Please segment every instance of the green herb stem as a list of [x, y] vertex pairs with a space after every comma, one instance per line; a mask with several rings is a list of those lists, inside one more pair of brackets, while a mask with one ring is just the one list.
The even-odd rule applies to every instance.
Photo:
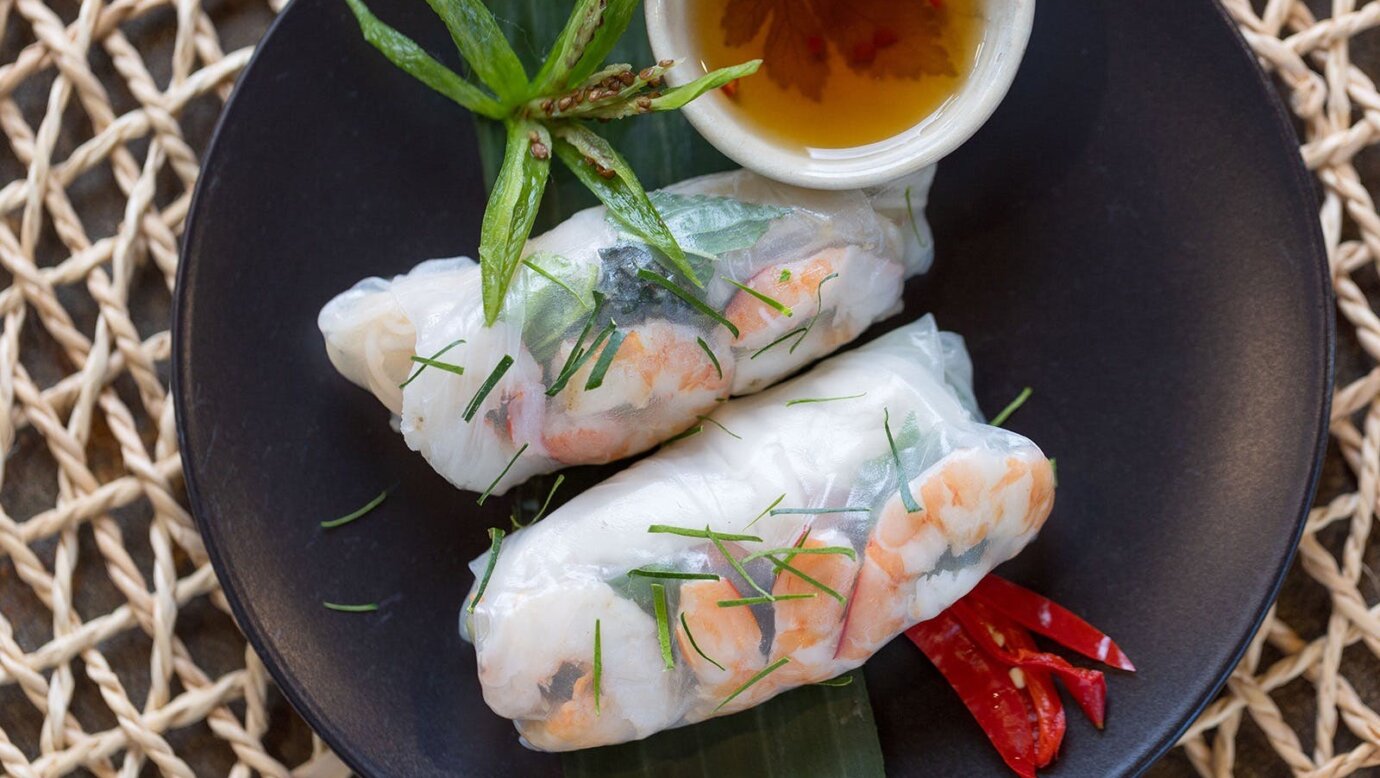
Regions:
[[506, 533], [500, 528], [489, 528], [488, 533], [491, 540], [491, 544], [485, 570], [474, 595], [466, 609], [468, 613], [473, 614], [475, 609], [486, 589], [496, 565], [501, 549], [502, 542]]
[[760, 558], [784, 554], [789, 559], [799, 555], [839, 555], [846, 556], [855, 561], [857, 557], [856, 551], [852, 547], [837, 546], [804, 548], [792, 546], [793, 547], [767, 549], [750, 554], [741, 561], [746, 563]]
[[662, 571], [637, 568], [628, 571], [629, 577], [642, 577], [658, 579], [687, 580], [720, 580], [720, 576], [710, 573], [693, 573], [674, 571]]
[[606, 374], [609, 369], [616, 354], [626, 336], [625, 331], [617, 330], [610, 336], [593, 368], [584, 388], [589, 391], [599, 388], [602, 384]]
[[323, 601], [323, 606], [331, 610], [340, 612], [357, 613], [376, 612], [379, 608], [378, 603], [352, 604], [345, 604]]
[[691, 646], [698, 655], [721, 670], [726, 672], [726, 668], [705, 653], [698, 644], [689, 626], [683, 610], [680, 615], [680, 621], [684, 632]]
[[674, 669], [674, 659], [671, 646], [669, 622], [665, 586], [659, 583], [653, 583], [651, 585], [661, 653], [664, 664], [666, 670]]
[[728, 429], [725, 425], [709, 416], [703, 415], [697, 415], [697, 419], [703, 422], [710, 423], [735, 439], [742, 440], [742, 437]]
[[755, 536], [743, 534], [721, 533], [707, 529], [702, 530], [698, 529], [656, 524], [649, 526], [648, 533], [655, 534], [670, 534], [687, 537], [720, 540], [734, 542], [762, 542], [762, 538]]
[[697, 337], [697, 343], [707, 356], [716, 370], [717, 375], [719, 379], [723, 379], [723, 371], [719, 359], [705, 340], [701, 337]]
[[514, 359], [509, 355], [505, 354], [498, 363], [471, 400], [467, 407], [463, 416], [464, 421], [468, 423], [472, 420], [481, 405], [507, 371], [514, 363]]
[[722, 279], [740, 290], [750, 295], [766, 305], [787, 317], [793, 317], [793, 312], [792, 308], [756, 289], [725, 276], [721, 276]]
[[823, 403], [843, 400], [856, 399], [866, 396], [866, 391], [855, 395], [814, 398], [800, 398], [789, 400], [784, 404], [788, 407], [803, 404]]
[[510, 470], [517, 460], [529, 447], [529, 443], [524, 443], [517, 451], [499, 474], [494, 480], [485, 490], [478, 499], [478, 504], [482, 506], [494, 489], [502, 479]]
[[884, 407], [884, 427], [894, 463], [897, 471], [899, 494], [908, 513], [915, 513], [923, 510], [911, 493], [909, 486], [895, 441], [889, 426], [889, 410]]
[[595, 624], [593, 658], [593, 686], [594, 704], [596, 715], [601, 715], [602, 658], [601, 643], [601, 620], [596, 619]]
[[733, 569], [754, 589], [763, 595], [770, 596], [770, 593], [759, 585], [747, 572], [743, 566], [727, 549], [719, 537], [711, 536], [710, 540]]
[[812, 685], [838, 688], [850, 686], [853, 681], [852, 675], [838, 677], [824, 681], [818, 682]]
[[1016, 410], [1017, 410], [1032, 396], [1033, 392], [1032, 388], [1028, 386], [1023, 388], [1019, 394], [1000, 412], [988, 423], [992, 426], [997, 427], [1002, 426]]
[[820, 515], [846, 513], [870, 513], [870, 508], [858, 506], [859, 507], [814, 508], [777, 508], [770, 511], [770, 515], [796, 514], [794, 515]]
[[788, 563], [773, 556], [766, 557], [774, 566], [778, 572], [785, 571], [790, 573], [835, 599], [841, 604], [846, 604], [847, 598], [837, 591]]
[[824, 312], [824, 308], [822, 300], [822, 290], [825, 283], [839, 276], [839, 272], [835, 272], [828, 275], [819, 282], [816, 289], [817, 305], [816, 312], [807, 323], [798, 341], [790, 348], [789, 353], [793, 354], [796, 349], [804, 342], [815, 323]]
[[762, 518], [773, 513], [773, 509], [781, 503], [786, 498], [786, 493], [783, 493], [777, 498], [752, 520], [747, 524], [745, 528], [749, 528]]
[[809, 599], [814, 599], [818, 595], [811, 593], [806, 594], [799, 594], [767, 595], [718, 601], [717, 606], [723, 608], [747, 606], [785, 601]]
[[806, 327], [799, 327], [792, 330], [779, 337], [756, 351], [748, 358], [754, 360], [764, 353], [795, 336], [799, 335], [803, 338], [807, 332], [808, 326]]
[[756, 674], [722, 701], [714, 710], [716, 712], [721, 709], [752, 686], [757, 683], [770, 674], [790, 662], [789, 657], [782, 657]]
[[[431, 355], [430, 359], [436, 359], [443, 355], [448, 351], [456, 346], [465, 343], [465, 339], [457, 339]], [[427, 365], [423, 364], [416, 368], [406, 380], [399, 384], [399, 388], [404, 388], [414, 380], [426, 369]]]
[[709, 317], [729, 330], [735, 338], [740, 337], [740, 331], [734, 324], [717, 311], [695, 296], [678, 285], [668, 278], [646, 268], [642, 268], [637, 271], [637, 276], [642, 279], [656, 284], [666, 289], [700, 313]]
[[354, 521], [369, 513], [381, 505], [392, 491], [392, 487], [386, 489], [363, 506], [350, 513], [335, 519], [320, 522], [321, 528], [335, 528]]

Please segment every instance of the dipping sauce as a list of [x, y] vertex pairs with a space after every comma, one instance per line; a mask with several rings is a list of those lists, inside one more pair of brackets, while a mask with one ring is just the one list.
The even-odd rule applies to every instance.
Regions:
[[692, 41], [704, 72], [755, 58], [764, 60], [758, 74], [736, 81], [723, 90], [728, 101], [752, 123], [781, 142], [807, 147], [836, 149], [862, 146], [890, 138], [919, 123], [959, 90], [972, 68], [982, 33], [981, 0], [687, 0]]

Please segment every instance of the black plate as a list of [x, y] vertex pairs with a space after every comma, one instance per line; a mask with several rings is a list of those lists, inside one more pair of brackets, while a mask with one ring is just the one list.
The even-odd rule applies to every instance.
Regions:
[[[1100, 735], [1071, 713], [1071, 733], [1053, 775], [1102, 776], [1140, 771], [1165, 750], [1225, 679], [1276, 591], [1296, 543], [1322, 452], [1331, 376], [1332, 306], [1313, 193], [1297, 157], [1294, 135], [1270, 88], [1219, 7], [1203, 0], [1144, 3], [1041, 0], [1031, 48], [1010, 96], [983, 132], [941, 166], [931, 209], [940, 257], [934, 272], [908, 290], [906, 319], [928, 310], [969, 339], [984, 407], [997, 408], [1028, 383], [1037, 394], [1011, 423], [1059, 459], [1061, 483], [1057, 509], [1042, 537], [1005, 572], [1056, 598], [1116, 635], [1142, 671], [1112, 678], [1109, 727]], [[405, 447], [373, 400], [338, 377], [328, 364], [314, 322], [320, 305], [364, 275], [397, 273], [422, 258], [474, 251], [484, 196], [471, 126], [453, 105], [417, 86], [364, 45], [341, 0], [296, 0], [275, 25], [237, 89], [205, 164], [187, 232], [174, 335], [177, 410], [192, 505], [239, 622], [296, 708], [354, 768], [371, 775], [555, 775], [561, 761], [519, 748], [511, 726], [483, 706], [469, 648], [455, 634], [457, 607], [471, 578], [464, 564], [485, 546], [484, 526], [506, 520], [505, 501], [478, 512]], [[866, 667], [889, 770], [896, 775], [1003, 774], [999, 761], [943, 682], [910, 645], [897, 640]], [[437, 51], [448, 50], [444, 29], [417, 0], [376, 0], [376, 9]], [[402, 484], [379, 515], [323, 538], [316, 521], [361, 503], [394, 480]], [[320, 601], [384, 601], [381, 613], [362, 617], [328, 612]], [[609, 470], [584, 470], [577, 479], [586, 485]]]

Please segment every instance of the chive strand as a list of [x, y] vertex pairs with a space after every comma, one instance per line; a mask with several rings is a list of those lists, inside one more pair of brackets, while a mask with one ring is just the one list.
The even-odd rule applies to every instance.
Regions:
[[742, 437], [728, 429], [725, 425], [709, 416], [703, 415], [698, 415], [696, 418], [701, 421], [709, 423], [717, 427], [721, 430], [735, 439], [742, 440]]
[[495, 479], [485, 490], [478, 499], [477, 503], [482, 506], [494, 489], [502, 479], [510, 470], [517, 460], [527, 449], [529, 443], [524, 443], [513, 456]]
[[773, 556], [768, 556], [767, 559], [774, 565], [778, 572], [784, 571], [788, 572], [833, 598], [841, 604], [846, 604], [847, 598], [837, 591], [785, 561], [780, 560]]
[[593, 684], [594, 704], [596, 715], [601, 715], [602, 658], [601, 653], [601, 621], [596, 618], [595, 625], [593, 663]]
[[512, 356], [505, 354], [500, 360], [469, 403], [463, 416], [464, 422], [470, 422], [477, 412], [482, 403], [495, 387], [510, 367], [515, 363]]
[[392, 491], [393, 487], [386, 489], [363, 506], [350, 513], [335, 519], [320, 522], [321, 528], [335, 528], [351, 522], [371, 512], [382, 504]]
[[504, 530], [497, 528], [490, 528], [488, 532], [491, 540], [491, 544], [485, 570], [474, 595], [466, 609], [468, 613], [473, 614], [475, 609], [486, 589], [496, 565], [501, 549], [502, 542], [505, 535]]
[[702, 337], [697, 337], [697, 342], [700, 347], [708, 357], [715, 368], [719, 379], [723, 379], [723, 371], [719, 360], [711, 348]]
[[720, 580], [720, 576], [710, 573], [692, 573], [676, 571], [661, 571], [638, 568], [629, 571], [627, 575], [634, 577], [642, 577], [660, 579], [685, 580]]
[[535, 263], [529, 258], [522, 260], [522, 264], [542, 276], [568, 293], [575, 298], [582, 308], [590, 309], [591, 305], [584, 300], [574, 289], [562, 281], [556, 276]]
[[814, 398], [799, 398], [788, 401], [784, 404], [788, 407], [802, 404], [821, 403], [852, 399], [857, 399], [866, 396], [866, 391], [855, 395]]
[[754, 589], [763, 595], [770, 596], [770, 593], [761, 587], [747, 572], [740, 562], [730, 554], [728, 550], [723, 544], [719, 537], [711, 535], [709, 538], [733, 569]]
[[675, 667], [670, 638], [670, 633], [665, 586], [659, 583], [651, 584], [661, 653], [665, 669], [670, 670]]
[[345, 604], [323, 601], [322, 604], [325, 608], [335, 611], [353, 613], [364, 613], [377, 611], [380, 606], [376, 603], [352, 604]]
[[721, 276], [722, 279], [742, 291], [750, 295], [766, 305], [787, 317], [793, 317], [793, 312], [792, 308], [765, 294], [760, 291], [725, 276]]
[[999, 427], [1032, 396], [1034, 390], [1028, 386], [1023, 388], [1019, 394], [1000, 412], [989, 422], [990, 426]]
[[762, 518], [772, 513], [774, 508], [780, 504], [784, 499], [787, 493], [783, 493], [777, 498], [760, 513], [750, 522], [746, 525], [745, 529], [749, 528]]
[[762, 542], [762, 538], [756, 536], [743, 534], [721, 533], [713, 531], [707, 528], [703, 530], [658, 524], [649, 526], [648, 533], [655, 534], [670, 534], [687, 537], [707, 539], [714, 539], [737, 542]]
[[[458, 345], [465, 343], [465, 339], [457, 339], [431, 355], [431, 359], [436, 359], [443, 355], [448, 351]], [[404, 388], [419, 376], [425, 369], [428, 365], [422, 364], [403, 382], [399, 384], [399, 388]]]
[[853, 680], [853, 675], [847, 675], [811, 684], [817, 686], [821, 686], [837, 688], [846, 687], [852, 684]]
[[744, 564], [761, 558], [784, 554], [789, 559], [799, 555], [840, 555], [849, 557], [853, 561], [857, 561], [857, 553], [853, 548], [841, 546], [815, 547], [807, 548], [792, 546], [793, 547], [767, 549], [750, 554], [743, 559]]
[[766, 595], [718, 601], [717, 606], [722, 608], [746, 606], [794, 600], [814, 599], [818, 596], [813, 593], [801, 594]]
[[818, 515], [848, 513], [865, 513], [870, 512], [870, 508], [858, 506], [859, 507], [814, 508], [777, 508], [770, 511], [770, 515], [783, 515], [787, 514], [804, 515]]
[[594, 390], [601, 386], [616, 354], [626, 336], [625, 332], [617, 330], [610, 336], [592, 370], [591, 374], [584, 387], [586, 391]]
[[525, 526], [530, 526], [540, 520], [544, 515], [557, 489], [563, 484], [565, 477], [563, 474], [558, 474], [554, 483], [548, 493], [539, 510], [534, 516]]
[[900, 497], [908, 513], [915, 513], [922, 510], [921, 506], [917, 503], [910, 491], [908, 480], [905, 475], [899, 453], [889, 426], [889, 410], [884, 407], [884, 427], [897, 473]]
[[458, 375], [464, 375], [464, 368], [461, 366], [426, 357], [414, 356], [409, 357], [411, 361], [425, 367], [431, 367]]
[[662, 445], [665, 446], [700, 433], [703, 431], [703, 425], [695, 425], [666, 440]]
[[762, 354], [798, 334], [803, 335], [807, 331], [807, 327], [799, 327], [777, 338], [770, 343], [754, 352], [748, 359], [754, 360]]
[[790, 662], [789, 657], [782, 657], [756, 674], [722, 701], [714, 710], [715, 713], [721, 709], [752, 686], [757, 683], [770, 674]]
[[823, 287], [826, 282], [839, 276], [838, 272], [834, 272], [822, 279], [818, 285], [816, 290], [817, 302], [817, 309], [815, 314], [807, 323], [802, 334], [797, 342], [790, 348], [789, 353], [793, 353], [806, 339], [814, 324], [823, 313], [822, 292]]
[[709, 306], [704, 302], [669, 279], [646, 268], [642, 268], [637, 271], [637, 276], [642, 279], [656, 284], [666, 289], [700, 313], [707, 316], [723, 326], [731, 332], [735, 338], [740, 337], [740, 331], [733, 323]]
[[611, 321], [597, 335], [588, 350], [581, 350], [577, 357], [572, 350], [573, 361], [568, 359], [566, 366], [556, 380], [547, 390], [547, 396], [553, 397], [565, 388], [570, 379], [583, 367], [600, 347], [616, 330], [616, 324]]
[[688, 624], [685, 613], [682, 611], [680, 615], [680, 621], [684, 632], [691, 646], [698, 655], [721, 670], [726, 672], [726, 668], [705, 653], [698, 644]]

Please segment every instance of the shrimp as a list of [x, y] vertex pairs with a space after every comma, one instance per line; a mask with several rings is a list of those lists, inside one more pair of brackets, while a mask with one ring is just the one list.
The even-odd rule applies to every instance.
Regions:
[[898, 309], [904, 268], [900, 263], [857, 246], [827, 248], [810, 257], [769, 266], [753, 276], [745, 285], [790, 309], [790, 316], [744, 291], [737, 292], [726, 307], [725, 316], [740, 331], [732, 346], [739, 362], [733, 381], [734, 395], [755, 391], [781, 378], [815, 358], [831, 352], [856, 338], [868, 325]]
[[[662, 320], [652, 320], [623, 329], [624, 338], [608, 367], [600, 387], [590, 390], [584, 388], [599, 358], [592, 358], [568, 380], [566, 387], [548, 402], [543, 441], [548, 454], [557, 461], [571, 463], [604, 463], [638, 453], [692, 426], [698, 416], [709, 413], [717, 401], [727, 396], [732, 378], [732, 362], [725, 344], [709, 344], [720, 364], [716, 366], [698, 343], [694, 329]], [[558, 353], [557, 367], [564, 363], [574, 345], [568, 341]]]
[[[862, 566], [847, 613], [837, 656], [845, 661], [861, 663], [906, 626], [932, 617], [953, 599], [951, 590], [965, 591], [974, 583], [966, 578], [986, 567], [962, 560], [968, 555], [998, 554], [983, 543], [991, 537], [1005, 538], [1004, 543], [1018, 543], [1017, 548], [1044, 523], [1053, 505], [1053, 475], [1048, 461], [1041, 454], [996, 456], [984, 449], [956, 452], [910, 482], [909, 487], [919, 494], [920, 511], [908, 512], [898, 493], [886, 502], [866, 547]], [[914, 586], [922, 576], [931, 580], [927, 587]]]
[[702, 716], [727, 714], [756, 705], [756, 695], [743, 694], [714, 713], [722, 701], [746, 683], [765, 666], [766, 660], [761, 648], [763, 637], [761, 629], [751, 609], [746, 606], [719, 608], [718, 601], [737, 599], [742, 596], [737, 588], [725, 578], [714, 581], [693, 581], [681, 585], [678, 618], [689, 625], [691, 633], [687, 635], [683, 628], [676, 633], [681, 655], [698, 683], [698, 702], [695, 709]]
[[[841, 595], [846, 601], [841, 602], [790, 570], [780, 569], [773, 587], [773, 595], [814, 594], [812, 599], [781, 600], [774, 604], [775, 631], [771, 656], [772, 662], [786, 656], [792, 660], [769, 677], [776, 685], [789, 687], [828, 679], [833, 673], [835, 652], [842, 629], [846, 603], [859, 572], [860, 563], [844, 554], [802, 554], [788, 561], [791, 567]], [[811, 537], [803, 544], [803, 548], [846, 547], [850, 545], [846, 536], [837, 530], [829, 530]]]

